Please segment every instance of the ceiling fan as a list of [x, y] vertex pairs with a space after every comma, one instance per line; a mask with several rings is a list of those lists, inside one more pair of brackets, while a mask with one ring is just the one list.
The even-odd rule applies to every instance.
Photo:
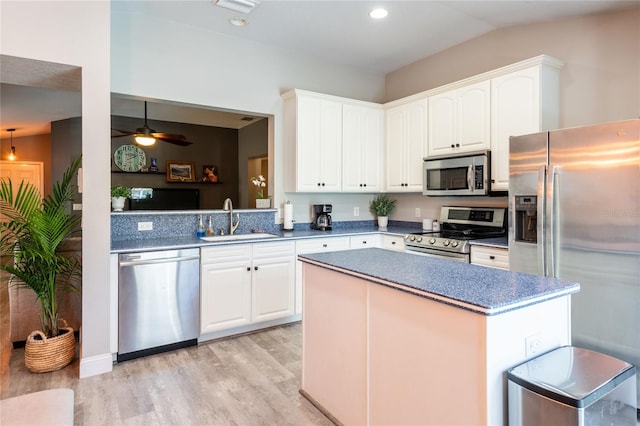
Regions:
[[[144, 108], [145, 112], [144, 119], [144, 126], [133, 131], [124, 130], [112, 128], [112, 138], [115, 138], [129, 136], [133, 136], [137, 143], [144, 146], [149, 146], [154, 144], [156, 140], [160, 140], [169, 143], [181, 146], [187, 146], [192, 144], [192, 142], [187, 141], [185, 136], [180, 134], [173, 134], [157, 132], [149, 127], [147, 121], [147, 101], [144, 101]], [[114, 131], [120, 133], [114, 135]]]

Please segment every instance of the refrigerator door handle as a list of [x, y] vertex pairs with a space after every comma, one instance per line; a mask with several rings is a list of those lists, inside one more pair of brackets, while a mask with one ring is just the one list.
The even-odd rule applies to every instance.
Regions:
[[537, 245], [538, 257], [538, 272], [543, 276], [548, 276], [546, 257], [545, 216], [545, 184], [547, 173], [547, 168], [545, 164], [539, 168], [538, 174], [537, 191], [537, 216], [536, 233], [538, 237]]
[[550, 207], [549, 224], [550, 231], [548, 245], [549, 243], [549, 253], [550, 257], [549, 262], [549, 277], [556, 278], [558, 277], [557, 259], [558, 243], [558, 232], [559, 224], [558, 222], [560, 218], [558, 202], [558, 177], [561, 169], [559, 165], [552, 166], [549, 178], [549, 198], [551, 205]]

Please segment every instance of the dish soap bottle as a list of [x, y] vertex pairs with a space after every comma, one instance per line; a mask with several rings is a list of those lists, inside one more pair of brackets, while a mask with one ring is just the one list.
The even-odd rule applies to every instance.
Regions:
[[215, 232], [212, 225], [212, 218], [210, 215], [208, 218], [208, 227], [206, 231], [206, 235], [208, 236], [212, 236], [215, 235]]
[[199, 218], [199, 222], [196, 234], [197, 239], [205, 236], [205, 229], [204, 227], [202, 215], [200, 215]]

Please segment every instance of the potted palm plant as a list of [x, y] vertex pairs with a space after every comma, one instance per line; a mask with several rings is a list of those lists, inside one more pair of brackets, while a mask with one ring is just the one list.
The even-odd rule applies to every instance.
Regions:
[[126, 199], [131, 196], [131, 189], [127, 187], [120, 186], [116, 186], [111, 188], [111, 195], [112, 205], [113, 211], [123, 211], [124, 206]]
[[58, 248], [63, 241], [79, 230], [80, 216], [68, 206], [76, 193], [76, 188], [71, 184], [81, 164], [81, 158], [77, 158], [65, 172], [61, 181], [55, 183], [51, 194], [43, 198], [36, 186], [23, 180], [15, 189], [11, 179], [1, 179], [0, 184], [0, 208], [6, 220], [0, 223], [0, 255], [12, 258], [14, 262], [1, 262], [0, 268], [10, 274], [10, 284], [32, 289], [41, 307], [40, 319], [42, 330], [35, 331], [27, 337], [25, 349], [25, 364], [32, 372], [43, 372], [57, 370], [69, 364], [75, 355], [75, 338], [72, 327], [59, 326], [59, 299], [64, 291], [79, 292], [81, 270], [77, 259], [68, 258], [59, 252]]
[[386, 228], [388, 223], [388, 217], [393, 211], [395, 209], [396, 201], [391, 199], [385, 194], [381, 194], [373, 198], [370, 204], [370, 211], [378, 217], [378, 226], [381, 228]]

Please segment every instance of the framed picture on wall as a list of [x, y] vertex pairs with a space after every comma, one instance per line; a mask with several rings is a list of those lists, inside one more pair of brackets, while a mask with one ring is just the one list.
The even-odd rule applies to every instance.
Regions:
[[218, 181], [218, 169], [216, 165], [204, 165], [203, 167], [202, 182], [215, 183], [219, 182]]
[[194, 162], [168, 160], [166, 163], [166, 176], [167, 182], [194, 182], [195, 171]]

